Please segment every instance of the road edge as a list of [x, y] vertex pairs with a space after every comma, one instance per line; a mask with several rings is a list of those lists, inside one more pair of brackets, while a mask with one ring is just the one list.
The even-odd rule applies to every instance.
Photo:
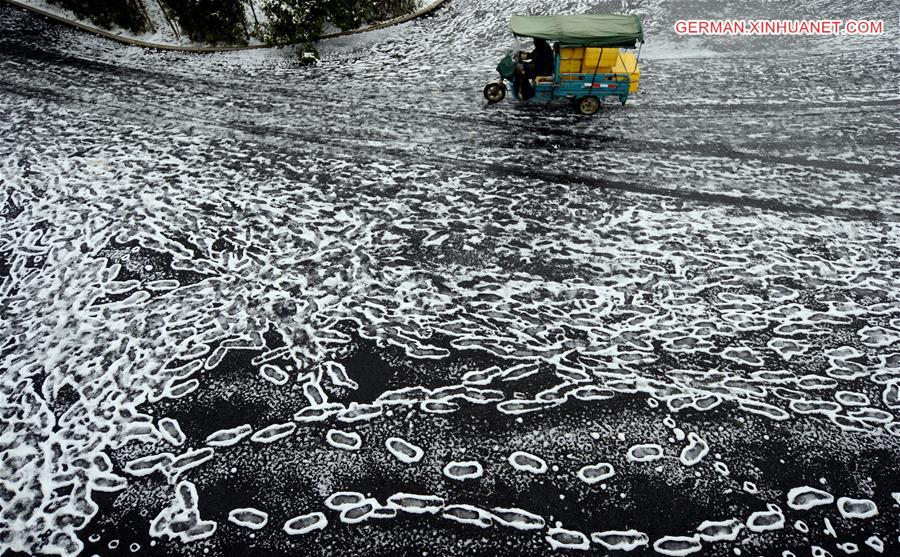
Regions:
[[[36, 7], [25, 4], [17, 0], [5, 0], [6, 3], [70, 26], [83, 31], [127, 45], [160, 50], [201, 53], [222, 52], [228, 52], [268, 48], [274, 48], [288, 45], [273, 45], [267, 44], [221, 47], [185, 46], [151, 42], [128, 38], [114, 33], [110, 31], [69, 19]], [[451, 0], [436, 0], [412, 13], [359, 29], [321, 35], [318, 40], [323, 40], [364, 33], [407, 22], [428, 15]]]

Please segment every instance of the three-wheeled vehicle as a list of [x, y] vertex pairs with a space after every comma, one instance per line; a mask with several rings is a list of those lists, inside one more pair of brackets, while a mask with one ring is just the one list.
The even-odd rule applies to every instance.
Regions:
[[[516, 38], [542, 39], [553, 44], [554, 71], [552, 75], [529, 75], [529, 53], [518, 50], [510, 50], [497, 67], [500, 79], [486, 84], [483, 93], [489, 103], [499, 102], [506, 98], [508, 86], [519, 101], [543, 103], [566, 98], [581, 114], [592, 115], [599, 110], [604, 99], [611, 97], [625, 104], [630, 93], [636, 92], [640, 77], [638, 65], [640, 49], [644, 41], [641, 23], [637, 16], [613, 14], [587, 14], [581, 15], [529, 16], [513, 16], [509, 24]], [[522, 80], [528, 79], [527, 87], [522, 86]], [[637, 56], [628, 50], [637, 48]]]

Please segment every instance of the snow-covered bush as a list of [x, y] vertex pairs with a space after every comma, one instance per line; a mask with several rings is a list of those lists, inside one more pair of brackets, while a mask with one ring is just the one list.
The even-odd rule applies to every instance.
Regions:
[[268, 22], [264, 32], [264, 40], [269, 43], [278, 45], [289, 44], [301, 44], [312, 43], [321, 33], [322, 26], [325, 20], [326, 13], [323, 2], [304, 0], [266, 0], [263, 5], [263, 10]]
[[66, 9], [70, 10], [78, 16], [90, 19], [94, 24], [107, 28], [117, 26], [133, 32], [142, 32], [147, 30], [149, 21], [144, 10], [142, 0], [48, 0], [52, 3]]
[[176, 20], [183, 33], [193, 41], [214, 44], [218, 43], [235, 44], [245, 44], [250, 37], [250, 33], [244, 15], [245, 0], [160, 0], [170, 18]]
[[301, 47], [300, 56], [302, 61], [311, 61], [310, 52], [315, 56], [316, 51], [313, 43], [322, 33], [323, 26], [326, 21], [341, 29], [354, 29], [371, 22], [389, 19], [412, 11], [415, 7], [415, 0], [265, 0], [262, 6], [268, 22], [264, 32], [264, 40], [272, 44], [296, 44]]
[[[416, 0], [49, 0], [105, 28], [121, 27], [135, 33], [153, 30], [161, 24], [148, 16], [148, 7], [160, 17], [159, 9], [176, 36], [182, 35], [194, 42], [210, 44], [243, 45], [254, 39], [275, 45], [295, 44], [300, 47], [301, 60], [309, 60], [309, 53], [315, 54], [314, 42], [321, 36], [326, 22], [340, 29], [347, 30], [412, 12], [417, 5]], [[263, 17], [257, 20], [257, 13], [261, 10]]]

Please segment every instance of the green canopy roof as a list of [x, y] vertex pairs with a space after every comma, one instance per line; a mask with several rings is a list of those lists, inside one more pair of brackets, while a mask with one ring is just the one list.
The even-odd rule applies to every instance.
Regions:
[[520, 36], [545, 39], [567, 45], [585, 45], [605, 47], [634, 47], [637, 41], [644, 43], [642, 26], [638, 17], [633, 15], [605, 14], [586, 14], [580, 15], [532, 16], [513, 15], [510, 24], [513, 33]]

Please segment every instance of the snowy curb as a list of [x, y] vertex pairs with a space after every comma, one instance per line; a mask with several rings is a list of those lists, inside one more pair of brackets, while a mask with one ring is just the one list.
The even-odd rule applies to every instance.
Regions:
[[[263, 44], [242, 46], [224, 47], [193, 47], [150, 42], [124, 37], [103, 29], [81, 23], [15, 0], [4, 0], [10, 4], [17, 7], [74, 27], [83, 31], [128, 45], [163, 50], [201, 53], [206, 52], [224, 52], [266, 48], [271, 48], [282, 45]], [[426, 6], [410, 14], [405, 15], [360, 29], [339, 32], [323, 35], [317, 40], [322, 40], [363, 33], [399, 24], [427, 15], [450, 0], [435, 0]]]

